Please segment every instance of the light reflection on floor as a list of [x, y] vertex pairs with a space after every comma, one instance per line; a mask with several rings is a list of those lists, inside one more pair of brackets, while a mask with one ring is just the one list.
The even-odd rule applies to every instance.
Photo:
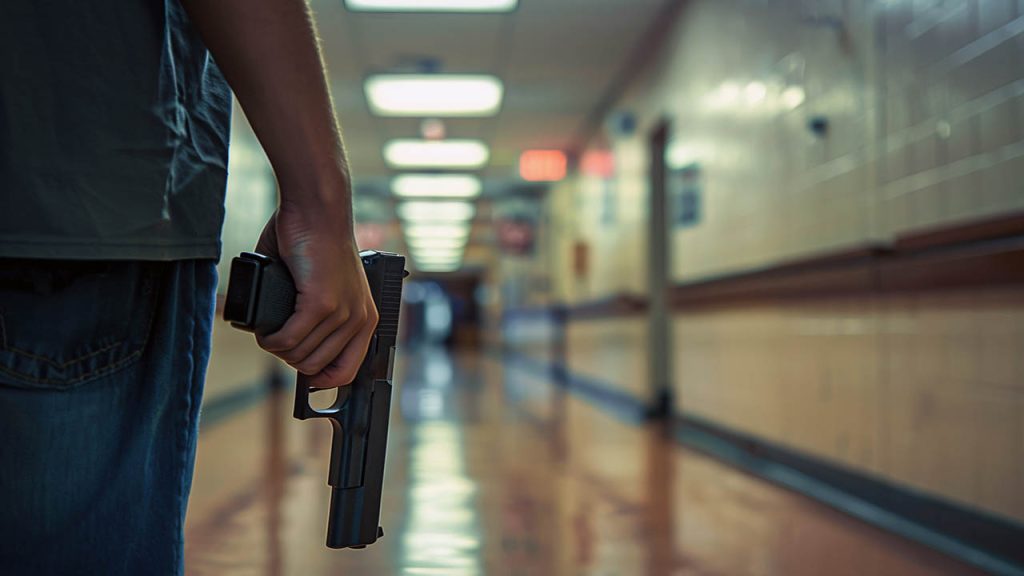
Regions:
[[474, 505], [477, 486], [466, 474], [460, 429], [454, 423], [442, 421], [422, 422], [414, 431], [410, 454], [408, 520], [402, 536], [404, 574], [429, 574], [474, 575], [481, 573], [480, 556], [479, 522]]
[[[188, 574], [226, 576], [256, 574], [275, 576], [299, 574], [410, 575], [574, 575], [893, 574], [972, 574], [968, 569], [930, 551], [864, 525], [810, 501], [737, 472], [664, 439], [658, 430], [626, 425], [544, 381], [542, 376], [522, 372], [474, 353], [454, 358], [436, 350], [405, 354], [396, 375], [398, 391], [393, 409], [382, 517], [386, 536], [363, 551], [332, 551], [323, 547], [327, 505], [328, 425], [291, 420], [291, 391], [284, 391], [202, 432], [187, 531]], [[247, 362], [246, 358], [218, 359], [222, 362]]]

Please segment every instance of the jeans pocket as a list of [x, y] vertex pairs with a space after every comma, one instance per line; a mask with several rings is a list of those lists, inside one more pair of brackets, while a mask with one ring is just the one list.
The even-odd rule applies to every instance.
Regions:
[[165, 267], [154, 262], [13, 260], [0, 260], [0, 385], [24, 388], [68, 389], [97, 379], [130, 366], [138, 361], [146, 347], [154, 317], [161, 274]]

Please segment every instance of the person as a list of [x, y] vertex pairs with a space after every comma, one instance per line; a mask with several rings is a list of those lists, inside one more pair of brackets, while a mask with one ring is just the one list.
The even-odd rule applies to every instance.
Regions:
[[350, 179], [310, 11], [304, 0], [129, 0], [105, 7], [69, 0], [6, 0], [0, 4], [0, 573], [7, 575], [150, 575], [183, 573], [183, 527], [193, 468], [199, 407], [210, 348], [225, 188], [232, 89], [269, 157], [279, 186], [280, 204], [258, 239], [257, 250], [285, 261], [299, 292], [294, 313], [278, 332], [258, 338], [259, 345], [311, 377], [313, 386], [328, 387], [349, 384], [367, 350], [377, 318], [353, 237]]

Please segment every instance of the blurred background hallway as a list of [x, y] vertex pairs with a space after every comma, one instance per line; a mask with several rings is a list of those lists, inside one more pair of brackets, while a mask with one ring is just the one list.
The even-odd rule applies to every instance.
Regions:
[[187, 537], [189, 572], [196, 575], [379, 574], [511, 575], [562, 574], [710, 575], [756, 573], [787, 574], [975, 574], [969, 567], [855, 521], [827, 507], [759, 481], [665, 438], [659, 426], [616, 418], [554, 385], [549, 376], [527, 365], [505, 362], [476, 352], [449, 353], [442, 348], [425, 348], [405, 354], [397, 376], [402, 385], [392, 420], [382, 521], [386, 538], [363, 551], [333, 551], [322, 546], [328, 496], [325, 479], [329, 446], [328, 425], [299, 426], [291, 420], [292, 394], [285, 389], [270, 390], [233, 416], [208, 418], [204, 426]]
[[[1024, 0], [313, 0], [334, 96], [352, 166], [359, 246], [408, 254], [382, 517], [386, 537], [364, 551], [326, 550], [328, 425], [291, 419], [293, 373], [258, 350], [251, 336], [217, 325], [187, 531], [188, 574], [527, 575], [1024, 574]], [[250, 248], [276, 203], [276, 180], [240, 110], [235, 110], [221, 284], [231, 256]]]

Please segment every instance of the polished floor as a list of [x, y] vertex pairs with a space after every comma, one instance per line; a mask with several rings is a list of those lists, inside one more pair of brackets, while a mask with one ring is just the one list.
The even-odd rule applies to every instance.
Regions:
[[[188, 574], [199, 575], [596, 575], [896, 575], [975, 574], [970, 568], [937, 553], [861, 523], [792, 492], [767, 484], [662, 438], [657, 430], [626, 424], [528, 372], [481, 354], [406, 353], [396, 375], [398, 390], [394, 402], [382, 518], [386, 537], [366, 550], [331, 551], [324, 546], [328, 492], [326, 481], [329, 426], [322, 422], [301, 422], [291, 419], [291, 390], [279, 391], [203, 426], [186, 534]], [[225, 363], [252, 366], [252, 358], [222, 358], [210, 377], [226, 377]]]

